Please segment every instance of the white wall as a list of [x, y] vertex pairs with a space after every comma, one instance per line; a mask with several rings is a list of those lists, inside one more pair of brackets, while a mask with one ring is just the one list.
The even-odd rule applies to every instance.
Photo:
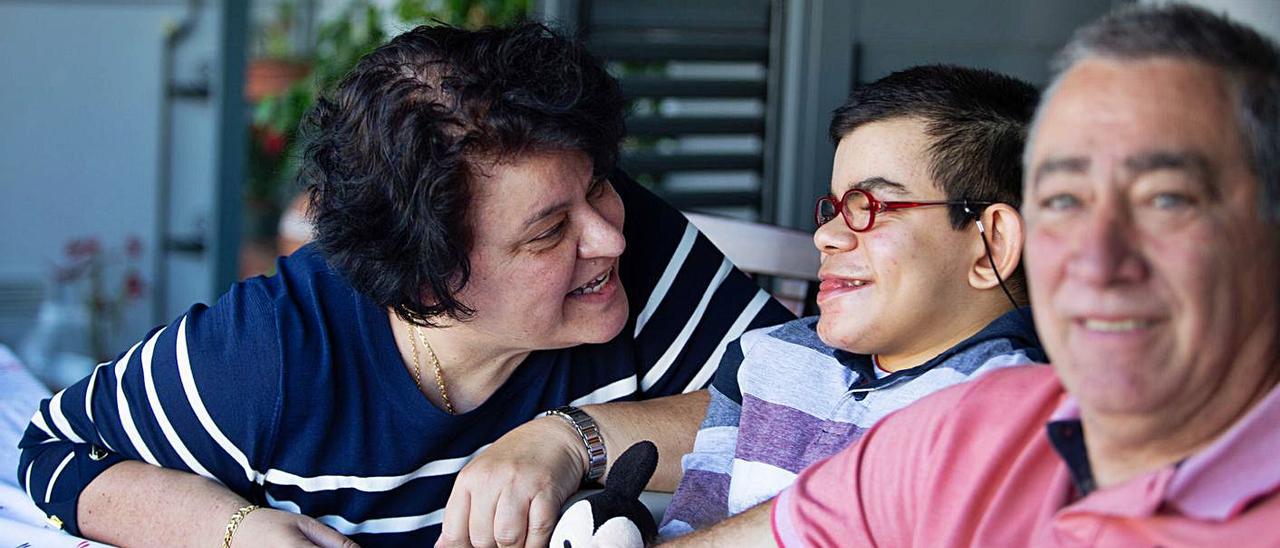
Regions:
[[[157, 175], [162, 87], [160, 69], [163, 35], [186, 13], [186, 2], [175, 0], [0, 0], [0, 74], [5, 75], [0, 88], [0, 247], [0, 301], [6, 298], [1, 290], [50, 279], [50, 265], [61, 257], [66, 240], [89, 235], [118, 250], [128, 235], [139, 235], [147, 251], [142, 264], [147, 281], [154, 281], [153, 258], [157, 248]], [[175, 185], [171, 202], [176, 232], [192, 226], [201, 217], [212, 223], [216, 116], [213, 101], [180, 102], [173, 119]], [[199, 28], [177, 57], [178, 80], [193, 81], [216, 75], [217, 2], [207, 2]], [[174, 260], [169, 302], [183, 305], [210, 298], [210, 276], [204, 260]], [[128, 308], [113, 347], [121, 347], [159, 320], [151, 317], [150, 295]], [[28, 326], [12, 318], [22, 307], [0, 305], [0, 343], [14, 344]]]

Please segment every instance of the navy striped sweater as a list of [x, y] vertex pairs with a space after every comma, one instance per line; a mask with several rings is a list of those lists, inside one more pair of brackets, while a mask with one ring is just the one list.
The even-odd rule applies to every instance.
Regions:
[[401, 359], [385, 311], [355, 291], [309, 246], [279, 262], [277, 275], [237, 283], [211, 307], [196, 305], [169, 325], [157, 328], [113, 361], [98, 365], [90, 376], [42, 402], [22, 440], [18, 480], [39, 507], [75, 534], [77, 496], [101, 471], [123, 459], [139, 460], [215, 479], [253, 502], [313, 516], [365, 546], [434, 543], [455, 475], [468, 460], [506, 432], [554, 406], [649, 398], [696, 390], [708, 384], [728, 343], [749, 329], [781, 323], [794, 317], [740, 272], [673, 209], [631, 181], [614, 180], [627, 210], [627, 249], [618, 267], [632, 314], [621, 334], [608, 343], [532, 353], [488, 400], [473, 411], [453, 417], [434, 407], [418, 392]]

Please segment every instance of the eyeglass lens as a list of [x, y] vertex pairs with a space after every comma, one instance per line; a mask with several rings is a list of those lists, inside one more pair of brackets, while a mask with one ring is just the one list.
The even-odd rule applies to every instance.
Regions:
[[820, 199], [817, 204], [816, 223], [819, 227], [832, 220], [838, 215], [834, 200], [828, 197]]
[[855, 230], [866, 230], [871, 221], [871, 204], [867, 194], [862, 192], [851, 192], [846, 194], [842, 209], [848, 221], [851, 228]]

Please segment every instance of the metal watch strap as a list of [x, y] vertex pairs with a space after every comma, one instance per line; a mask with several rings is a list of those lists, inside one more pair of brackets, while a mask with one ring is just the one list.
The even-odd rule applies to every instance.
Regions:
[[589, 458], [589, 465], [583, 479], [584, 483], [597, 481], [603, 476], [607, 461], [607, 456], [603, 438], [596, 423], [592, 417], [578, 407], [570, 405], [566, 405], [544, 412], [543, 416], [558, 416], [569, 422], [578, 433], [587, 451]]

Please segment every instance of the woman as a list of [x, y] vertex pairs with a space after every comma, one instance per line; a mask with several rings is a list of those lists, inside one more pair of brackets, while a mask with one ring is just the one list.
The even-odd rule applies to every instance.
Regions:
[[309, 118], [310, 143], [302, 176], [312, 196], [316, 243], [279, 262], [278, 274], [237, 284], [212, 307], [197, 305], [85, 379], [43, 403], [24, 437], [19, 479], [43, 510], [68, 530], [117, 544], [224, 541], [269, 545], [304, 540], [326, 545], [343, 539], [305, 514], [365, 545], [433, 542], [453, 477], [469, 457], [512, 428], [556, 406], [667, 395], [697, 388], [709, 377], [717, 348], [745, 328], [779, 323], [790, 316], [733, 267], [673, 210], [614, 170], [623, 129], [622, 99], [617, 84], [583, 48], [531, 23], [514, 29], [471, 32], [443, 26], [416, 28], [368, 55]]

